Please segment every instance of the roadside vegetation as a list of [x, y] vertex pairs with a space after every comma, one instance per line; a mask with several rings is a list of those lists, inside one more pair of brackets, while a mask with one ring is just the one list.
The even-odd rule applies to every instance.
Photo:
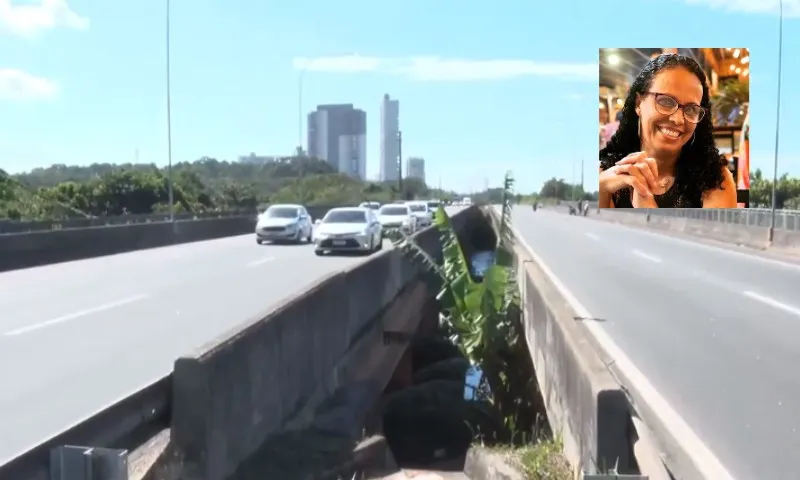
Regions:
[[[511, 209], [516, 197], [513, 192], [514, 182], [512, 175], [507, 173], [501, 191], [499, 221], [494, 229], [478, 231], [470, 239], [459, 239], [443, 207], [435, 213], [434, 224], [440, 233], [442, 246], [442, 262], [429, 255], [409, 236], [396, 243], [407, 256], [422, 263], [442, 286], [437, 298], [440, 304], [440, 328], [468, 361], [467, 371], [458, 370], [463, 385], [465, 377], [478, 378], [471, 388], [474, 394], [451, 400], [450, 410], [460, 410], [472, 433], [474, 444], [502, 452], [510, 462], [533, 479], [571, 479], [569, 467], [561, 452], [560, 442], [554, 440], [548, 425], [529, 353], [522, 332], [519, 289], [517, 284], [513, 253], [513, 236], [511, 232]], [[466, 252], [474, 253], [491, 251], [492, 262], [478, 273]], [[438, 388], [436, 382], [429, 382], [430, 389]]]

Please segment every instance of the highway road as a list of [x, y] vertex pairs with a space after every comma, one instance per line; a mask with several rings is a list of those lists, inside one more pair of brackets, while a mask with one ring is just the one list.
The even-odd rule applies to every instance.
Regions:
[[322, 276], [361, 261], [366, 257], [315, 257], [312, 245], [291, 246], [257, 245], [253, 234], [2, 273], [0, 277], [0, 437], [0, 463], [91, 415], [95, 411], [168, 373], [175, 359], [254, 316], [262, 315], [283, 299], [301, 291]]
[[653, 386], [652, 396], [666, 403], [694, 433], [698, 453], [706, 448], [730, 474], [729, 479], [778, 479], [799, 478], [794, 452], [800, 451], [800, 377], [795, 370], [800, 359], [800, 265], [788, 259], [784, 261], [625, 226], [549, 211], [518, 207], [513, 211], [514, 226], [527, 244], [565, 286], [583, 310], [589, 314]]

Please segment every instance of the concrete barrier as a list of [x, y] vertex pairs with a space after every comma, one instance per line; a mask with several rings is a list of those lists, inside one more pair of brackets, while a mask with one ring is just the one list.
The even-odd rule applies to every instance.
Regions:
[[764, 249], [773, 248], [800, 253], [800, 231], [776, 228], [771, 243], [769, 239], [769, 228], [717, 221], [693, 219], [681, 217], [650, 214], [613, 209], [598, 209], [591, 212], [589, 217], [596, 219], [633, 226], [680, 233], [721, 242], [745, 246], [758, 249]]
[[[115, 217], [105, 220], [113, 224], [80, 228], [46, 229], [21, 233], [0, 233], [0, 272], [115, 254], [145, 249], [252, 233], [255, 225], [255, 213], [246, 215], [180, 220], [173, 223], [163, 221], [150, 223], [114, 224], [112, 222], [122, 222], [127, 217]], [[307, 210], [313, 219], [322, 218], [333, 206], [309, 206]], [[42, 226], [37, 222], [37, 228]]]
[[[658, 450], [649, 440], [649, 433], [641, 422], [625, 390], [609, 366], [614, 362], [606, 356], [584, 323], [594, 320], [580, 318], [547, 269], [523, 241], [518, 233], [514, 232], [516, 240], [513, 248], [521, 297], [521, 307], [526, 340], [533, 362], [551, 428], [563, 440], [565, 453], [572, 465], [588, 474], [606, 473], [614, 467], [619, 474], [647, 474], [651, 480], [670, 478], [666, 469], [660, 460]], [[490, 214], [496, 227], [499, 223], [499, 215], [493, 207]], [[647, 465], [647, 471], [643, 471], [643, 465]]]
[[[368, 386], [376, 401], [407, 346], [385, 344], [385, 331], [414, 332], [425, 302], [434, 292], [426, 284], [423, 271], [397, 250], [390, 249], [375, 255], [367, 261], [323, 279], [303, 294], [252, 320], [194, 353], [176, 360], [173, 375], [172, 443], [181, 453], [184, 479], [220, 480], [227, 477], [260, 448], [270, 435], [310, 420], [309, 414], [349, 381]], [[417, 242], [430, 254], [440, 258], [439, 234], [430, 227], [416, 235]], [[470, 222], [482, 215], [477, 206], [457, 213], [452, 220], [456, 231], [468, 229]]]
[[121, 253], [137, 250], [243, 234], [253, 232], [255, 221], [253, 216], [211, 219], [141, 224], [34, 232], [29, 233], [0, 235], [0, 272], [10, 270]]

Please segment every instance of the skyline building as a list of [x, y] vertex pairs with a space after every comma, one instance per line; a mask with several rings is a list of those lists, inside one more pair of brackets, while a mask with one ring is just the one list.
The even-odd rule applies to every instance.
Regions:
[[326, 161], [340, 172], [362, 180], [366, 179], [366, 111], [354, 108], [353, 104], [330, 104], [328, 105], [318, 105], [316, 110], [308, 114], [307, 121], [307, 135], [308, 155]]
[[389, 94], [385, 94], [381, 103], [380, 120], [380, 150], [379, 177], [381, 181], [397, 181], [398, 177], [398, 165], [399, 147], [398, 143], [399, 121], [399, 101], [390, 99]]
[[408, 157], [406, 161], [405, 174], [404, 176], [407, 178], [415, 178], [420, 180], [424, 183], [426, 181], [425, 174], [425, 162], [424, 158], [418, 157]]

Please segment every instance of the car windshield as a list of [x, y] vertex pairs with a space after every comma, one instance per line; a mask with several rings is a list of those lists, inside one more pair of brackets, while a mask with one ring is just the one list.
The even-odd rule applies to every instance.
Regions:
[[366, 223], [366, 217], [365, 212], [353, 210], [339, 210], [329, 212], [325, 217], [322, 223]]
[[426, 205], [414, 204], [416, 205], [410, 205], [409, 208], [414, 212], [422, 212], [426, 211]]
[[294, 207], [270, 207], [265, 211], [264, 216], [271, 218], [296, 218], [298, 215], [298, 208]]
[[381, 215], [391, 216], [395, 216], [408, 215], [408, 209], [405, 207], [385, 207], [380, 210]]
[[376, 203], [373, 203], [369, 205], [369, 208], [376, 210], [380, 208], [380, 204]]
[[439, 208], [440, 207], [440, 203], [438, 202], [428, 202], [428, 206], [431, 210], [435, 210]]

